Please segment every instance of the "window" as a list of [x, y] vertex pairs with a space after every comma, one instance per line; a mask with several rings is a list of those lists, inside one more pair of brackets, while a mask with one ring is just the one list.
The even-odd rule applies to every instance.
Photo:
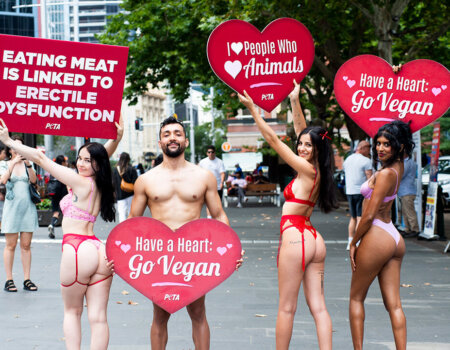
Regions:
[[[19, 12], [22, 13], [33, 13], [33, 7], [26, 7], [22, 8], [19, 8]], [[33, 1], [31, 0], [19, 0], [19, 5], [32, 5], [33, 3]]]

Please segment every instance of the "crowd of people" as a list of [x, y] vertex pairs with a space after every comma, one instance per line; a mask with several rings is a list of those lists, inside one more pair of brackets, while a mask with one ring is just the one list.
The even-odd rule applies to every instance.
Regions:
[[[261, 164], [257, 164], [253, 173], [245, 176], [238, 163], [227, 179], [224, 164], [216, 155], [215, 146], [207, 146], [206, 157], [197, 166], [185, 160], [185, 150], [189, 144], [183, 123], [171, 116], [161, 123], [159, 145], [162, 153], [148, 172], [141, 166], [133, 167], [128, 153], [122, 153], [116, 166], [112, 169], [109, 159], [117, 148], [123, 134], [122, 122], [116, 123], [118, 139], [108, 140], [105, 145], [87, 142], [78, 151], [74, 172], [68, 165], [67, 158], [59, 156], [53, 161], [36, 149], [24, 145], [19, 137], [10, 138], [6, 124], [0, 120], [0, 172], [0, 204], [3, 208], [1, 230], [5, 237], [4, 259], [6, 276], [5, 292], [18, 292], [12, 274], [15, 250], [19, 237], [25, 291], [38, 291], [38, 286], [30, 280], [32, 235], [38, 225], [36, 207], [31, 200], [29, 188], [37, 179], [32, 163], [51, 174], [53, 218], [48, 228], [50, 238], [55, 238], [55, 225], [61, 214], [63, 235], [60, 273], [61, 291], [64, 307], [64, 333], [67, 349], [79, 349], [81, 342], [81, 316], [86, 298], [88, 318], [91, 328], [91, 348], [106, 349], [109, 341], [107, 307], [114, 269], [114, 261], [106, 261], [105, 246], [95, 235], [94, 225], [98, 216], [107, 221], [115, 221], [117, 204], [118, 222], [142, 215], [147, 207], [153, 217], [174, 230], [189, 222], [200, 218], [202, 206], [206, 204], [208, 217], [230, 225], [221, 203], [224, 186], [238, 197], [238, 207], [243, 207], [247, 183], [268, 183]], [[409, 125], [402, 122], [392, 122], [381, 127], [372, 141], [372, 164], [369, 159], [370, 143], [360, 141], [355, 154], [344, 163], [351, 217], [348, 230], [348, 246], [352, 275], [349, 314], [354, 349], [362, 349], [364, 329], [364, 300], [374, 279], [378, 277], [384, 303], [391, 319], [395, 342], [398, 349], [406, 349], [406, 321], [400, 298], [400, 269], [405, 250], [403, 238], [391, 221], [391, 208], [398, 191], [401, 200], [408, 232], [416, 233], [417, 221], [410, 217], [412, 191], [409, 183], [416, 168], [409, 163], [414, 145]], [[276, 325], [276, 349], [288, 349], [292, 335], [299, 291], [302, 284], [306, 300], [315, 322], [320, 349], [332, 349], [332, 322], [325, 303], [324, 284], [326, 249], [322, 236], [312, 224], [310, 219], [316, 204], [325, 214], [338, 207], [333, 180], [333, 157], [331, 141], [325, 129], [315, 126], [307, 126], [299, 100], [300, 88], [296, 81], [290, 96], [297, 142], [293, 150], [283, 143], [262, 117], [248, 94], [239, 95], [240, 102], [249, 110], [265, 140], [297, 174], [284, 190], [285, 201], [280, 218], [280, 239], [277, 258], [278, 273], [279, 303]], [[196, 349], [209, 349], [210, 334], [205, 305], [205, 295], [186, 307], [192, 322], [192, 336]], [[155, 349], [164, 349], [168, 340], [167, 330], [170, 314], [154, 303], [151, 330], [151, 346]], [[242, 258], [236, 261], [236, 270], [242, 265]], [[177, 215], [173, 215], [173, 208], [177, 208]]]

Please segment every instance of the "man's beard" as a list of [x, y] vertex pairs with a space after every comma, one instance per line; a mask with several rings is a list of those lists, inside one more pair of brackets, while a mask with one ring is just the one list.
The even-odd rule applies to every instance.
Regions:
[[162, 147], [162, 150], [164, 154], [171, 158], [176, 158], [182, 154], [183, 154], [185, 150], [185, 146], [180, 146], [182, 145], [178, 144], [177, 143], [178, 147], [176, 150], [170, 150], [169, 148], [169, 144], [164, 147]]

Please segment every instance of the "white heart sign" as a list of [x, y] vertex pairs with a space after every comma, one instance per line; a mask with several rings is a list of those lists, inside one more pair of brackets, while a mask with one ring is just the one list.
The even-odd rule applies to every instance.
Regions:
[[243, 48], [243, 44], [240, 42], [234, 42], [231, 44], [231, 48], [238, 56], [239, 54]]
[[236, 77], [242, 69], [242, 65], [240, 61], [236, 60], [234, 61], [226, 61], [224, 67], [226, 72], [229, 74], [235, 79]]

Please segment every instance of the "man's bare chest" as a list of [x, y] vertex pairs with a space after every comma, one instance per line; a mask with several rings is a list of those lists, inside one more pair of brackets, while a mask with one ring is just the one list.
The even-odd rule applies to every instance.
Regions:
[[206, 190], [206, 185], [200, 179], [181, 178], [172, 178], [160, 179], [154, 182], [147, 191], [147, 196], [151, 202], [163, 202], [173, 200], [179, 200], [187, 202], [195, 202], [204, 198]]

